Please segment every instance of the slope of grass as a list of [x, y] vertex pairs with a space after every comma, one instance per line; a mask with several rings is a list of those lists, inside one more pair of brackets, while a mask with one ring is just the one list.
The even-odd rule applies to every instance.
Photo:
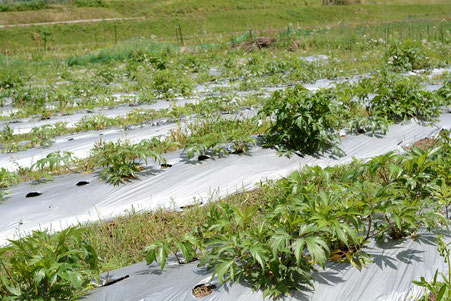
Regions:
[[291, 1], [236, 1], [226, 0], [214, 2], [202, 0], [192, 0], [190, 1], [128, 1], [119, 1], [107, 2], [106, 7], [83, 8], [71, 7], [56, 7], [49, 10], [0, 13], [0, 19], [3, 24], [18, 23], [30, 23], [61, 20], [120, 17], [146, 17], [146, 20], [133, 20], [93, 23], [85, 23], [8, 28], [0, 29], [0, 52], [10, 55], [19, 52], [27, 52], [31, 49], [43, 47], [45, 34], [47, 40], [46, 44], [53, 49], [99, 48], [136, 37], [156, 37], [162, 40], [172, 42], [176, 41], [175, 27], [181, 26], [186, 44], [197, 44], [203, 41], [212, 42], [234, 33], [250, 30], [279, 30], [287, 27], [316, 28], [327, 26], [379, 23], [387, 23], [395, 21], [418, 20], [437, 20], [448, 19], [451, 11], [451, 3], [444, 2], [415, 4], [391, 4], [387, 5], [371, 4], [336, 6], [321, 6], [318, 1], [311, 2]]

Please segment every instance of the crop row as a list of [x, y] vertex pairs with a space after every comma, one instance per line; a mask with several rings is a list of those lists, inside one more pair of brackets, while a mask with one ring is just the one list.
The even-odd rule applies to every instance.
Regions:
[[[179, 53], [169, 50], [158, 55], [136, 49], [125, 61], [120, 63], [95, 65], [89, 68], [77, 68], [60, 64], [52, 69], [45, 65], [31, 68], [13, 64], [0, 67], [0, 103], [9, 98], [13, 106], [18, 107], [19, 111], [6, 118], [17, 118], [26, 116], [39, 115], [43, 118], [48, 118], [54, 114], [62, 112], [66, 114], [83, 109], [91, 109], [97, 106], [118, 105], [110, 93], [135, 91], [139, 102], [146, 103], [158, 98], [171, 99], [178, 95], [191, 95], [196, 84], [208, 83], [212, 81], [237, 84], [239, 90], [253, 90], [267, 85], [302, 83], [310, 82], [323, 78], [334, 78], [345, 75], [342, 71], [344, 62], [331, 59], [326, 64], [305, 62], [301, 57], [294, 57], [285, 53], [274, 54], [262, 52], [248, 54], [243, 58], [240, 52], [223, 56], [216, 53], [197, 55], [190, 53]], [[410, 42], [396, 43], [382, 54], [385, 65], [394, 71], [406, 71], [431, 66], [428, 47]], [[45, 74], [38, 73], [42, 69]]]
[[[230, 100], [208, 103], [190, 104], [175, 111], [166, 111], [169, 115], [201, 112], [210, 114], [204, 115], [184, 128], [180, 126], [167, 137], [160, 139], [154, 138], [150, 142], [138, 144], [141, 154], [136, 156], [126, 149], [133, 146], [126, 142], [110, 143], [100, 142], [101, 148], [114, 147], [108, 152], [112, 157], [116, 152], [119, 156], [108, 164], [99, 163], [95, 158], [107, 158], [97, 152], [99, 146], [95, 147], [90, 158], [76, 161], [68, 151], [63, 155], [59, 152], [49, 154], [46, 158], [40, 160], [30, 168], [21, 168], [18, 173], [22, 175], [21, 179], [29, 178], [34, 168], [40, 170], [32, 177], [39, 177], [46, 172], [61, 172], [59, 165], [62, 161], [66, 171], [75, 171], [67, 167], [68, 163], [83, 162], [74, 170], [87, 171], [99, 166], [108, 167], [101, 175], [117, 173], [116, 180], [112, 183], [117, 184], [136, 175], [139, 163], [135, 159], [145, 159], [146, 152], [161, 162], [161, 153], [183, 147], [189, 156], [216, 155], [229, 151], [222, 145], [231, 143], [235, 152], [245, 152], [250, 145], [256, 142], [252, 135], [263, 134], [263, 144], [289, 155], [293, 152], [302, 155], [332, 150], [335, 154], [340, 155], [341, 151], [337, 146], [340, 136], [344, 130], [357, 134], [368, 132], [385, 132], [390, 124], [402, 122], [413, 118], [423, 121], [433, 121], [439, 114], [443, 105], [449, 105], [450, 86], [449, 82], [436, 92], [429, 92], [422, 90], [420, 85], [396, 74], [377, 74], [371, 78], [363, 80], [355, 84], [345, 83], [336, 88], [311, 92], [300, 86], [288, 90], [284, 92], [276, 91], [273, 96], [265, 100], [258, 116], [247, 119], [217, 119], [215, 111], [233, 106]], [[144, 122], [149, 116], [132, 113], [129, 118], [121, 119], [104, 119], [111, 122]], [[3, 180], [11, 177], [11, 173], [3, 169], [1, 181], [9, 184], [11, 180]], [[57, 134], [61, 134], [68, 128], [62, 127], [59, 133], [52, 128], [48, 128], [50, 133], [48, 139]], [[91, 120], [85, 120], [79, 124], [84, 130]], [[150, 117], [155, 117], [155, 111], [150, 111]], [[38, 130], [31, 133], [37, 137]], [[112, 177], [104, 176], [107, 180]]]
[[[418, 237], [422, 231], [449, 226], [450, 182], [449, 132], [442, 132], [436, 145], [428, 150], [413, 149], [403, 154], [390, 153], [376, 157], [364, 163], [356, 161], [345, 167], [308, 167], [274, 183], [263, 185], [262, 190], [274, 191], [265, 194], [265, 198], [249, 199], [249, 195], [239, 202], [221, 202], [208, 205], [196, 223], [187, 228], [184, 219], [194, 219], [189, 212], [176, 221], [182, 231], [175, 236], [167, 225], [171, 221], [170, 214], [165, 214], [164, 221], [166, 230], [149, 244], [145, 250], [129, 252], [140, 258], [159, 262], [163, 270], [169, 256], [173, 256], [181, 263], [199, 260], [199, 264], [210, 269], [221, 282], [245, 282], [255, 289], [264, 291], [266, 296], [281, 296], [313, 284], [312, 272], [329, 262], [347, 262], [357, 268], [364, 268], [372, 259], [366, 252], [366, 245], [375, 240], [398, 240]], [[74, 299], [91, 286], [90, 279], [97, 279], [104, 260], [116, 260], [114, 256], [110, 259], [105, 244], [100, 242], [96, 226], [88, 229], [72, 227], [53, 235], [47, 231], [36, 231], [30, 236], [14, 241], [8, 246], [1, 249], [0, 296], [11, 299]], [[117, 221], [105, 224], [105, 236], [110, 244], [121, 239], [117, 236], [124, 234], [127, 238], [139, 241], [143, 239], [143, 227], [138, 232], [116, 231], [112, 228]]]
[[188, 103], [184, 105], [174, 105], [167, 109], [153, 110], [155, 109], [135, 109], [123, 116], [109, 117], [103, 115], [85, 116], [71, 127], [65, 122], [57, 122], [52, 125], [46, 125], [32, 128], [31, 133], [21, 134], [15, 134], [9, 125], [6, 125], [0, 133], [0, 144], [3, 152], [15, 152], [38, 146], [43, 147], [47, 147], [51, 145], [52, 139], [58, 136], [92, 130], [101, 130], [114, 127], [119, 128], [128, 129], [132, 127], [150, 123], [163, 118], [167, 118], [171, 121], [175, 121], [179, 120], [183, 117], [195, 114], [211, 114], [216, 112], [231, 113], [236, 112], [245, 106], [258, 103], [255, 97], [249, 96], [244, 99], [237, 100], [232, 97], [215, 97], [211, 96], [204, 99], [196, 103]]
[[[426, 111], [425, 107], [421, 108], [420, 102], [427, 98], [431, 99], [426, 103], [429, 110], [437, 110], [437, 104], [432, 94], [421, 90], [420, 86], [411, 80], [405, 79], [403, 83], [399, 76], [384, 73], [374, 75], [373, 79], [363, 79], [361, 83], [353, 85], [348, 83], [339, 84], [337, 88], [331, 90], [330, 93], [335, 95], [337, 105], [343, 103], [345, 108], [354, 119], [352, 124], [348, 125], [350, 129], [361, 130], [365, 127], [385, 129], [389, 120], [384, 120], [385, 115], [393, 115], [389, 117], [390, 121], [394, 118], [393, 114], [398, 114], [396, 121], [410, 117], [423, 118], [436, 114], [436, 112]], [[59, 122], [54, 125], [47, 125], [33, 128], [29, 134], [14, 134], [8, 124], [0, 134], [0, 144], [5, 152], [13, 152], [37, 146], [48, 147], [54, 137], [65, 134], [70, 134], [90, 130], [99, 130], [112, 127], [119, 127], [126, 128], [146, 123], [152, 120], [166, 117], [174, 119], [193, 114], [206, 114], [218, 111], [229, 113], [239, 108], [239, 103], [248, 105], [251, 103], [255, 105], [264, 103], [263, 99], [250, 95], [244, 100], [237, 100], [232, 96], [216, 97], [208, 97], [196, 104], [188, 104], [158, 111], [150, 110], [134, 110], [125, 116], [113, 117], [98, 116], [84, 117], [72, 127], [68, 127], [65, 123]], [[404, 103], [397, 103], [398, 108], [389, 108], [387, 102], [396, 92]], [[438, 96], [444, 99], [449, 99], [449, 83], [445, 82], [445, 87], [436, 92]], [[371, 107], [366, 108], [355, 101], [355, 97], [362, 103], [368, 102], [372, 94], [378, 94]], [[414, 106], [416, 111], [420, 108], [422, 112], [406, 112], [408, 106]], [[277, 106], [285, 105], [271, 98], [273, 105], [272, 110]], [[343, 119], [343, 114], [333, 113]], [[393, 113], [395, 110], [405, 110], [402, 112]], [[343, 120], [350, 120], [349, 115]], [[391, 112], [384, 112], [383, 110], [391, 110]]]

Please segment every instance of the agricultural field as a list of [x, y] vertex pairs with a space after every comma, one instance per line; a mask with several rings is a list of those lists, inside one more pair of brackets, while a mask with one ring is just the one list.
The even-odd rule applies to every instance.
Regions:
[[0, 1], [0, 300], [181, 300], [321, 300], [354, 301], [451, 300], [451, 239], [450, 234], [451, 170], [451, 3], [439, 0], [359, 1], [229, 1], [57, 0]]

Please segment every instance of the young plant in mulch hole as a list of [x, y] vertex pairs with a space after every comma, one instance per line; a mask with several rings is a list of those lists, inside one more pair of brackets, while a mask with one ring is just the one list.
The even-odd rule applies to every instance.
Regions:
[[186, 234], [183, 238], [179, 240], [171, 238], [155, 241], [150, 245], [145, 248], [146, 256], [146, 260], [149, 265], [157, 260], [160, 264], [162, 271], [166, 264], [168, 256], [172, 254], [176, 259], [179, 264], [189, 263], [198, 259], [198, 255], [202, 250], [200, 242], [198, 238], [191, 234]]
[[148, 163], [148, 158], [151, 158], [157, 162], [161, 162], [165, 163], [166, 161], [161, 155], [153, 150], [154, 146], [153, 142], [149, 140], [144, 140], [136, 144], [130, 144], [128, 141], [106, 142], [101, 141], [94, 146], [93, 153], [94, 157], [98, 158], [98, 165], [105, 167], [100, 173], [100, 177], [108, 183], [115, 185], [118, 185], [127, 181], [132, 178], [136, 178], [138, 173], [142, 170], [142, 162]]
[[196, 285], [192, 290], [192, 294], [197, 298], [202, 298], [207, 296], [213, 293], [213, 292], [216, 288], [217, 287], [213, 284], [198, 284], [200, 285]]
[[216, 141], [211, 141], [207, 142], [199, 143], [193, 142], [191, 143], [186, 147], [188, 159], [190, 159], [197, 155], [197, 159], [200, 161], [203, 161], [211, 158], [210, 154], [211, 155], [216, 156], [214, 155], [226, 154], [227, 152], [228, 151], [218, 145]]
[[343, 154], [343, 151], [336, 146], [338, 138], [335, 132], [339, 121], [337, 118], [340, 108], [334, 98], [333, 94], [326, 90], [321, 90], [317, 92], [312, 92], [299, 85], [284, 92], [276, 91], [271, 98], [266, 101], [263, 108], [259, 114], [264, 119], [268, 118], [272, 119], [271, 124], [264, 138], [266, 146], [273, 147], [282, 153], [289, 155], [293, 153], [302, 154], [310, 154], [323, 153], [330, 149], [337, 154]]
[[246, 154], [249, 150], [251, 146], [255, 146], [256, 144], [256, 140], [254, 137], [246, 136], [241, 136], [232, 142], [232, 149], [231, 153], [236, 154]]

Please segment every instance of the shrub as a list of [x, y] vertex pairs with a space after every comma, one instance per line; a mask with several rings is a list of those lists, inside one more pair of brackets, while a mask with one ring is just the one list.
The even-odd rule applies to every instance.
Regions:
[[0, 202], [5, 194], [5, 193], [4, 189], [8, 187], [17, 183], [18, 182], [18, 178], [16, 174], [9, 171], [2, 167], [0, 170]]
[[[372, 118], [387, 118], [387, 121], [394, 122], [399, 122], [414, 118], [424, 121], [432, 121], [442, 112], [440, 107], [444, 104], [444, 100], [440, 95], [441, 92], [430, 92], [425, 90], [424, 87], [413, 80], [397, 74], [384, 71], [362, 80], [352, 88], [352, 97], [356, 96], [363, 105], [367, 115]], [[446, 93], [446, 87], [442, 91]]]
[[70, 164], [74, 162], [75, 160], [72, 152], [65, 151], [63, 152], [59, 151], [55, 151], [47, 155], [46, 157], [39, 160], [30, 168], [34, 169], [35, 168], [40, 171], [44, 171], [46, 168], [50, 171], [65, 169], [70, 169]]
[[70, 0], [71, 4], [80, 7], [101, 7], [105, 6], [105, 2], [102, 0]]
[[243, 202], [238, 206], [227, 203], [220, 203], [212, 206], [204, 222], [180, 240], [169, 239], [156, 241], [146, 248], [148, 264], [157, 261], [164, 268], [169, 254], [174, 254], [181, 264], [199, 257], [201, 265], [213, 270], [212, 278], [217, 277], [221, 283], [244, 281], [257, 290], [262, 290], [265, 296], [275, 297], [288, 294], [293, 290], [303, 290], [312, 284], [312, 272], [319, 266], [324, 268], [326, 261], [345, 261], [360, 269], [368, 263], [370, 258], [365, 252], [365, 244], [374, 239], [403, 239], [423, 228], [429, 229], [448, 225], [449, 221], [441, 212], [444, 204], [436, 200], [437, 187], [445, 185], [449, 175], [440, 173], [441, 160], [449, 160], [449, 140], [443, 139], [438, 148], [426, 151], [415, 149], [405, 154], [391, 153], [374, 158], [365, 163], [356, 162], [347, 170], [336, 168], [307, 167], [302, 173], [296, 172], [278, 182], [278, 196], [273, 199], [255, 204]]
[[450, 105], [451, 103], [451, 81], [446, 81], [442, 87], [438, 90], [437, 91], [437, 95], [443, 99], [445, 105]]
[[[371, 81], [374, 83], [368, 85], [372, 88], [375, 95], [373, 99], [365, 98], [369, 103], [367, 107], [370, 116], [387, 116], [389, 120], [396, 122], [406, 120], [411, 118], [415, 118], [426, 121], [432, 120], [439, 115], [441, 106], [443, 102], [435, 93], [423, 90], [420, 85], [407, 78], [391, 75], [386, 75], [381, 78], [377, 77]], [[368, 84], [368, 80], [360, 84], [363, 85]]]
[[43, 9], [48, 7], [48, 0], [32, 0], [30, 1], [22, 1], [10, 4], [11, 3], [0, 3], [0, 12], [13, 11], [39, 10]]
[[271, 125], [265, 137], [266, 144], [275, 148], [282, 152], [290, 153], [294, 152], [302, 154], [313, 154], [317, 152], [324, 152], [332, 147], [337, 151], [339, 150], [333, 145], [338, 140], [335, 130], [339, 108], [334, 100], [334, 96], [330, 92], [322, 90], [316, 92], [312, 92], [299, 85], [292, 89], [284, 92], [276, 91], [271, 98], [266, 101], [263, 108], [260, 113], [264, 117], [271, 117]]
[[0, 300], [69, 300], [75, 297], [81, 291], [89, 286], [91, 279], [98, 277], [98, 257], [90, 243], [83, 240], [82, 235], [87, 230], [74, 227], [70, 227], [53, 235], [46, 231], [34, 231], [30, 236], [16, 240], [11, 240], [8, 246], [0, 249], [0, 276]]
[[14, 173], [10, 172], [4, 168], [2, 167], [0, 170], [0, 188], [6, 188], [17, 183], [17, 175]]
[[[238, 153], [246, 153], [251, 145], [256, 143], [255, 138], [251, 136], [257, 131], [258, 126], [256, 118], [241, 119], [243, 118], [237, 118], [233, 120], [225, 119], [213, 115], [202, 120], [188, 125], [186, 136], [186, 145], [185, 149], [189, 159], [196, 155], [202, 155], [207, 154], [212, 155], [229, 154], [229, 152]], [[227, 148], [227, 144], [231, 144], [231, 148]]]
[[0, 73], [0, 90], [6, 89], [4, 90], [6, 90], [22, 86], [24, 83], [24, 76], [12, 71], [1, 70]]
[[173, 99], [174, 97], [179, 95], [188, 96], [192, 93], [193, 88], [193, 84], [191, 79], [189, 79], [186, 75], [178, 73], [174, 71], [168, 70], [157, 70], [153, 73], [151, 83], [151, 87], [154, 91], [154, 97], [160, 97], [166, 99]]
[[153, 146], [153, 142], [148, 140], [143, 140], [136, 144], [131, 144], [128, 142], [119, 141], [115, 142], [100, 142], [96, 144], [92, 151], [94, 157], [98, 158], [98, 165], [99, 165], [105, 168], [100, 172], [100, 177], [108, 183], [115, 185], [123, 183], [131, 178], [137, 178], [137, 173], [141, 171], [140, 164], [144, 161], [147, 165], [148, 158], [152, 158], [157, 162], [165, 162], [165, 159], [158, 153], [152, 150]]
[[409, 41], [406, 41], [402, 43], [396, 43], [391, 46], [386, 54], [387, 60], [388, 65], [395, 71], [408, 71], [425, 68], [429, 66], [429, 62], [425, 52], [422, 48], [420, 44]]

